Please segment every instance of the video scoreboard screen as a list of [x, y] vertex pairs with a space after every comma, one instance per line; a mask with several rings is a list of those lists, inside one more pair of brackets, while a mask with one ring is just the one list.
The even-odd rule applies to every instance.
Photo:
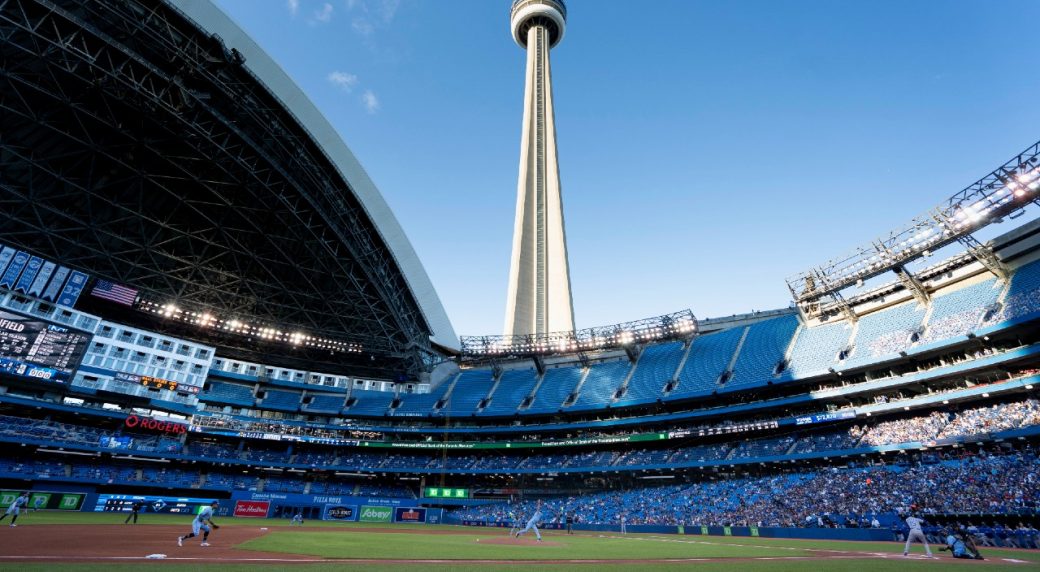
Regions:
[[203, 508], [208, 505], [215, 499], [142, 495], [124, 495], [100, 494], [97, 499], [93, 512], [130, 512], [135, 503], [142, 503], [141, 512], [195, 515]]
[[86, 351], [91, 337], [89, 333], [61, 326], [44, 321], [0, 310], [0, 373], [38, 379], [60, 382], [68, 382]]
[[469, 498], [469, 489], [461, 488], [426, 487], [424, 491], [424, 497], [429, 498], [453, 498], [464, 499]]

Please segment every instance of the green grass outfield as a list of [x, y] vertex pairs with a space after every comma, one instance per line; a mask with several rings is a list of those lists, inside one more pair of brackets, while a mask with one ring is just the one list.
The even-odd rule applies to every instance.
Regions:
[[[504, 530], [445, 526], [310, 522], [301, 529], [279, 529], [239, 545], [242, 549], [309, 555], [326, 558], [393, 560], [459, 560], [450, 564], [383, 564], [343, 562], [289, 565], [154, 562], [78, 564], [43, 564], [1, 563], [0, 568], [23, 571], [59, 569], [63, 572], [139, 570], [143, 566], [157, 566], [164, 571], [197, 570], [243, 571], [299, 569], [307, 571], [402, 570], [418, 571], [579, 570], [587, 572], [604, 572], [642, 570], [746, 570], [756, 572], [809, 571], [815, 572], [872, 570], [883, 571], [949, 570], [954, 565], [981, 568], [985, 570], [1040, 570], [1040, 552], [984, 549], [988, 562], [952, 562], [948, 555], [936, 552], [942, 559], [934, 561], [891, 559], [751, 560], [746, 558], [825, 557], [835, 554], [829, 551], [901, 553], [902, 545], [895, 543], [812, 541], [754, 538], [632, 534], [622, 538], [611, 534], [587, 533], [570, 536], [551, 530], [544, 538], [561, 546], [488, 545], [476, 541], [505, 537]], [[47, 512], [28, 514], [19, 519], [19, 525], [80, 524], [121, 523], [125, 516], [112, 513], [68, 513]], [[630, 560], [668, 558], [717, 558], [711, 562], [587, 564], [536, 563], [540, 560], [567, 559], [609, 559]], [[431, 530], [450, 529], [464, 534], [402, 534], [358, 531], [359, 527]], [[286, 525], [286, 520], [216, 519], [220, 525], [257, 527]], [[184, 525], [190, 518], [186, 516], [145, 514], [139, 524]], [[482, 559], [524, 561], [520, 564], [465, 563]], [[1002, 561], [1004, 557], [1029, 562], [1021, 565]], [[922, 553], [922, 547], [914, 546], [915, 553]], [[0, 534], [0, 553], [3, 547]]]

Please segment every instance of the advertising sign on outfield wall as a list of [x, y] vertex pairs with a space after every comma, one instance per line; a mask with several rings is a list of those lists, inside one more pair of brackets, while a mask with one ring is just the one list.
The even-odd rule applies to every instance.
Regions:
[[426, 508], [401, 507], [395, 508], [395, 522], [418, 523], [425, 523], [426, 519]]
[[[79, 510], [86, 495], [78, 493], [70, 493], [50, 492], [30, 491], [30, 497], [25, 509], [42, 510], [69, 510], [74, 511]], [[0, 507], [6, 508], [12, 504], [22, 491], [12, 490], [0, 490]]]
[[271, 503], [267, 501], [238, 500], [235, 505], [233, 514], [235, 517], [254, 518], [266, 518], [269, 512]]
[[325, 506], [323, 512], [323, 520], [330, 521], [354, 521], [357, 513], [357, 507], [344, 505], [332, 504]]
[[373, 506], [368, 505], [360, 507], [359, 521], [364, 522], [390, 522], [393, 515], [393, 508], [388, 506]]

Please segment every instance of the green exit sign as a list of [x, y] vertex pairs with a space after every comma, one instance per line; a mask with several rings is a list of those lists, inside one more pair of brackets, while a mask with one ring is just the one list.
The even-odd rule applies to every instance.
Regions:
[[462, 499], [469, 498], [469, 490], [464, 488], [448, 488], [426, 487], [424, 496], [427, 498], [458, 498]]

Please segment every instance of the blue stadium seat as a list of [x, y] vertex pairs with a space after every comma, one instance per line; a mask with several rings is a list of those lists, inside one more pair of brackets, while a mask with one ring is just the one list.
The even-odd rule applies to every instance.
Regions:
[[727, 387], [758, 385], [764, 385], [773, 378], [777, 365], [783, 358], [799, 322], [797, 314], [785, 316], [751, 324], [734, 366], [731, 378], [727, 382]]
[[644, 349], [636, 365], [624, 396], [615, 403], [616, 407], [640, 403], [654, 402], [662, 396], [665, 387], [675, 374], [684, 352], [684, 344], [680, 342], [669, 342], [648, 346]]
[[346, 398], [346, 394], [310, 394], [311, 399], [310, 403], [303, 405], [301, 409], [306, 412], [336, 414], [342, 411]]
[[454, 376], [443, 381], [429, 393], [421, 394], [400, 394], [401, 404], [391, 413], [396, 416], [425, 416], [431, 413], [438, 402], [442, 399], [454, 380]]
[[622, 360], [595, 364], [590, 367], [586, 378], [580, 389], [578, 398], [568, 410], [599, 409], [611, 403], [614, 394], [621, 386], [631, 367], [631, 363], [627, 359]]
[[274, 410], [292, 412], [298, 411], [300, 407], [301, 394], [296, 392], [285, 391], [266, 389], [264, 398], [260, 403], [261, 408]]
[[847, 347], [851, 332], [851, 327], [845, 319], [809, 327], [802, 327], [799, 333], [790, 357], [790, 362], [782, 379], [801, 378], [826, 373], [829, 368], [837, 366], [837, 357], [839, 352]]
[[932, 311], [925, 332], [919, 341], [923, 344], [965, 335], [976, 327], [986, 310], [995, 303], [1000, 291], [1000, 284], [994, 277], [977, 284], [939, 295], [932, 300]]
[[917, 301], [911, 300], [886, 309], [868, 314], [859, 319], [854, 349], [851, 355], [844, 363], [843, 367], [852, 367], [869, 363], [878, 359], [891, 356], [910, 347], [912, 334], [920, 330], [926, 309], [918, 305]]
[[208, 389], [200, 394], [200, 399], [206, 401], [244, 406], [253, 406], [256, 400], [253, 395], [253, 387], [230, 383], [210, 381], [208, 385]]
[[732, 358], [744, 328], [733, 328], [728, 330], [701, 336], [694, 339], [688, 358], [680, 374], [678, 383], [673, 391], [669, 394], [670, 399], [683, 395], [702, 393], [709, 393], [715, 389], [719, 377], [725, 370]]
[[1004, 321], [1023, 317], [1040, 310], [1040, 259], [1018, 268], [1014, 273], [1011, 279], [1011, 283], [1004, 298], [1001, 311], [988, 318], [984, 325], [991, 325]]
[[550, 369], [546, 371], [544, 378], [530, 406], [523, 411], [530, 413], [554, 413], [560, 410], [563, 403], [572, 392], [582, 377], [582, 369], [576, 365]]
[[486, 415], [513, 415], [523, 400], [530, 393], [537, 383], [538, 379], [537, 369], [523, 369], [521, 370], [508, 370], [503, 373], [501, 379], [489, 405], [482, 413]]
[[347, 416], [383, 416], [386, 412], [395, 397], [394, 393], [381, 391], [355, 389], [351, 393], [351, 397], [357, 400], [344, 411]]
[[488, 370], [467, 370], [462, 372], [454, 387], [445, 407], [446, 413], [452, 416], [468, 416], [475, 413], [477, 406], [487, 395], [493, 385], [492, 373]]

